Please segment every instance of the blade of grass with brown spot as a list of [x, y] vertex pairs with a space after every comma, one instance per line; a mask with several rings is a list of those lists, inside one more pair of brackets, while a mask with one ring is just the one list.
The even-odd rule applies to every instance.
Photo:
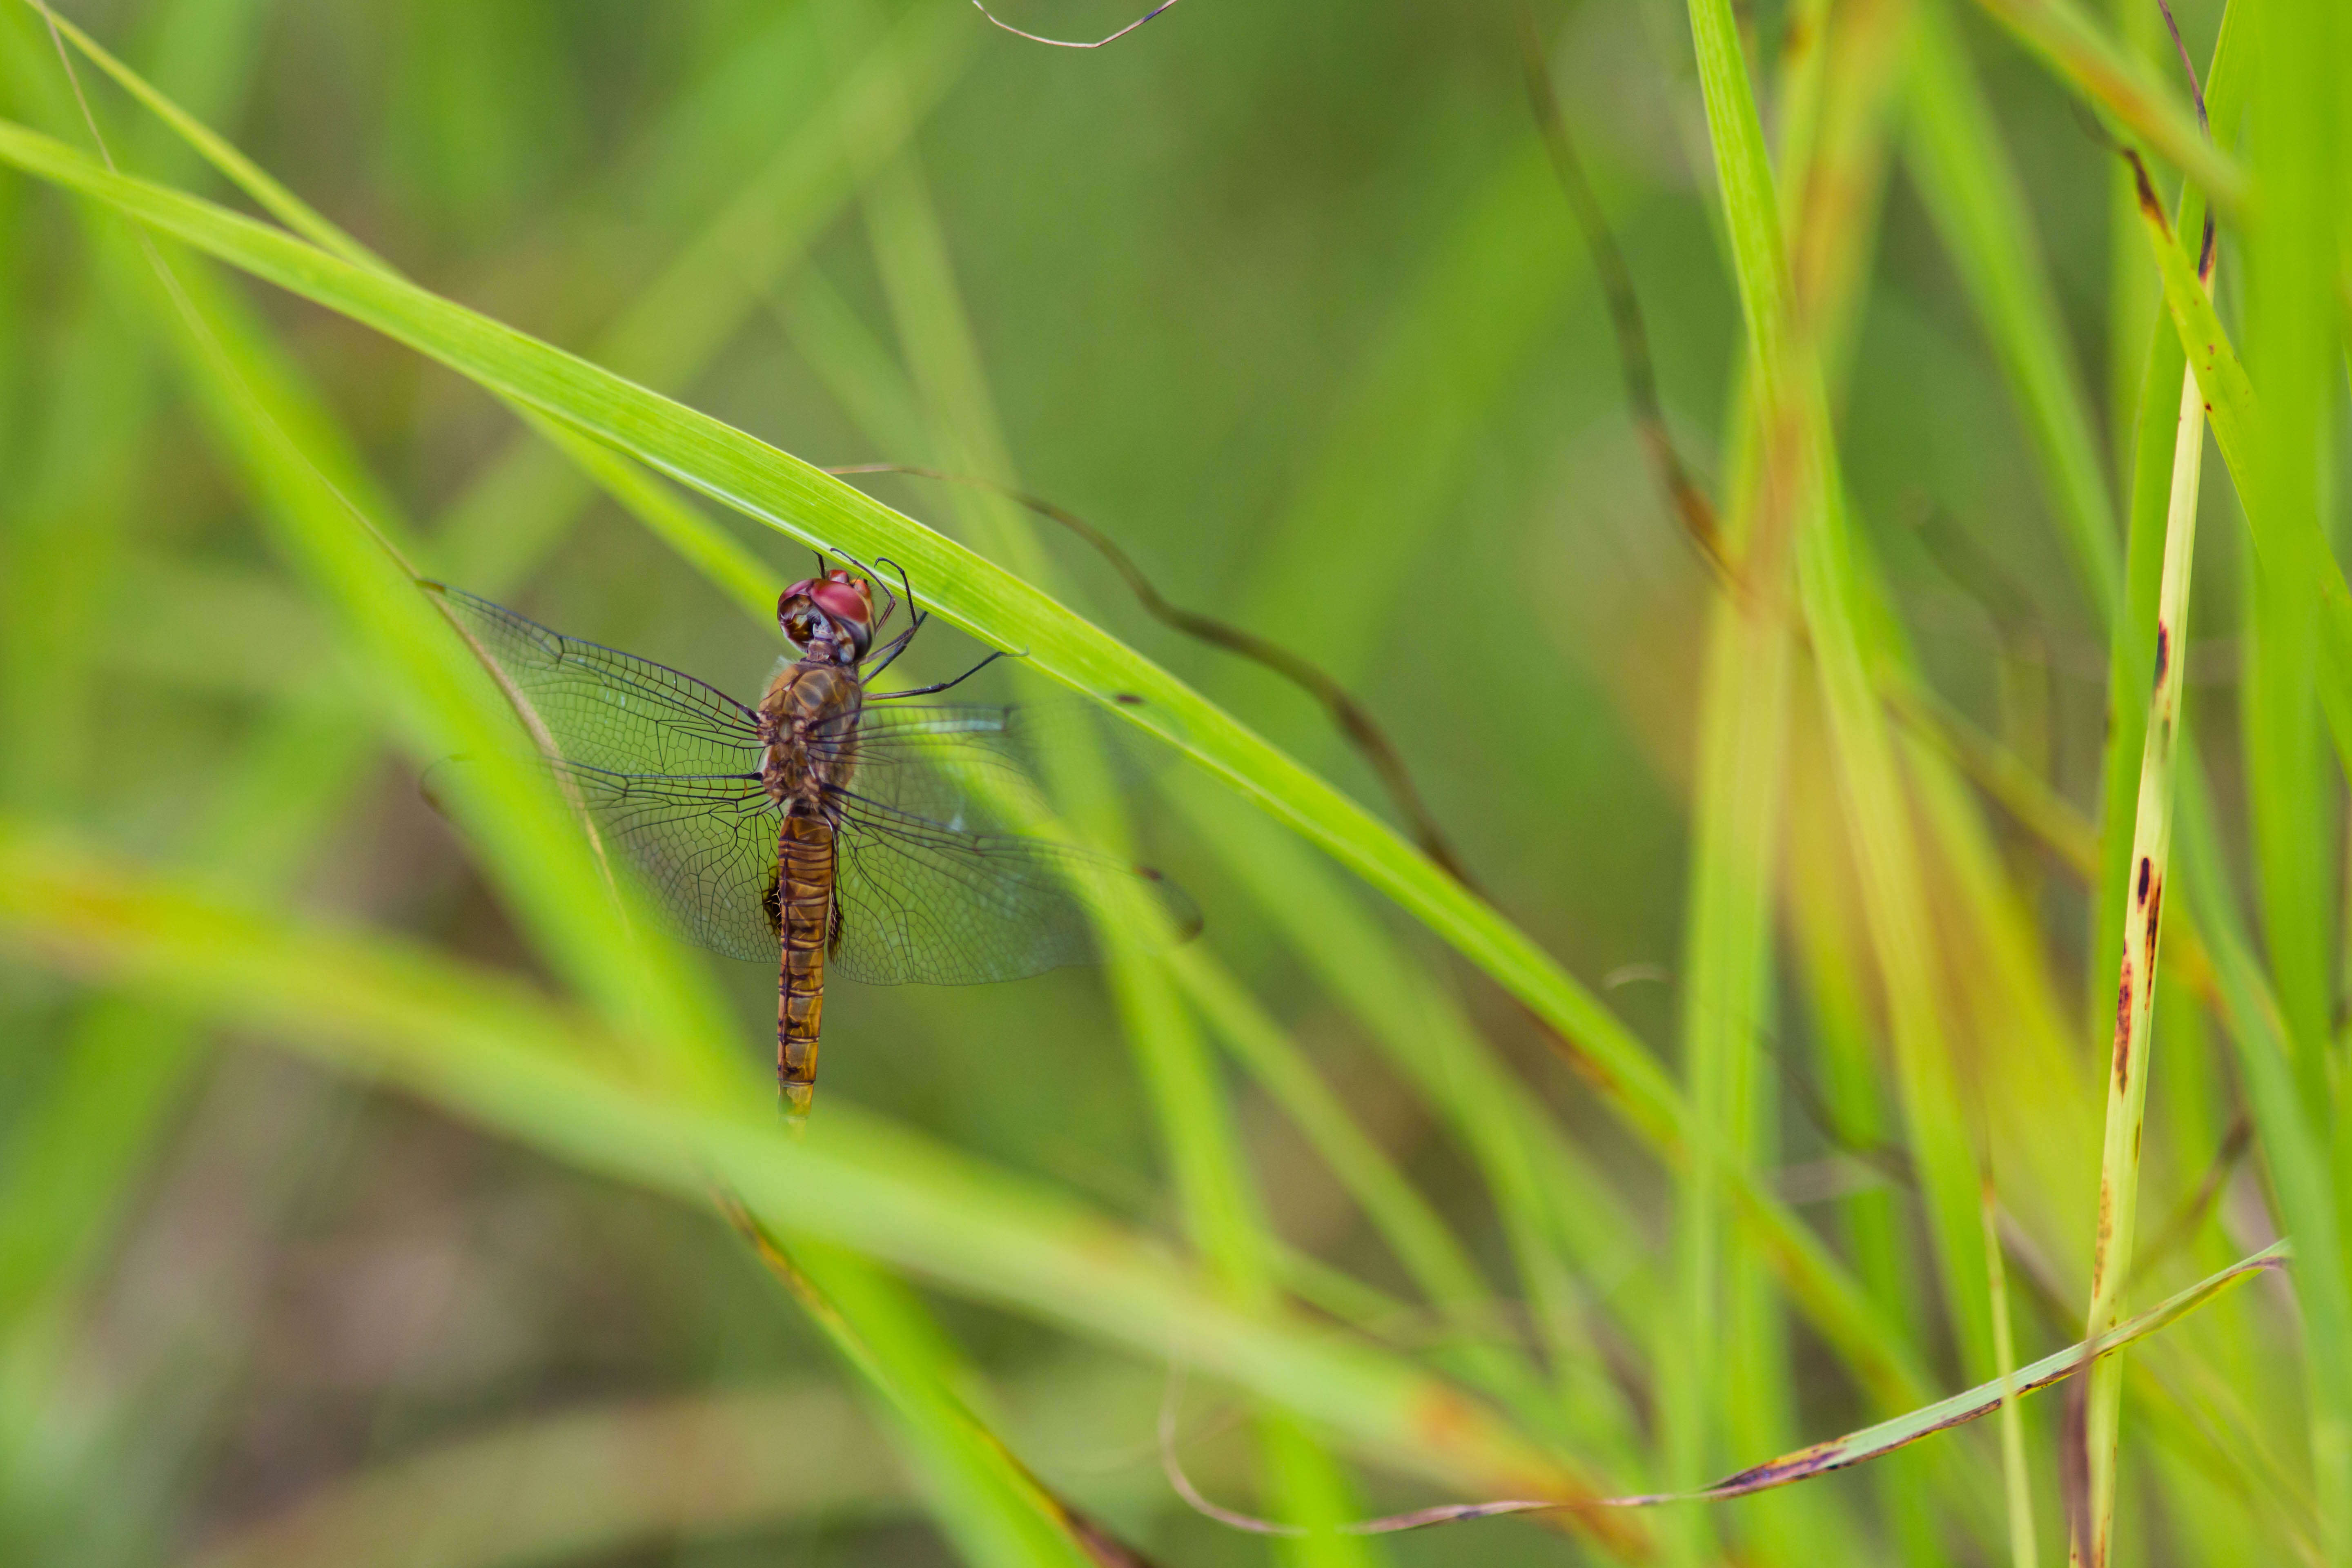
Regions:
[[2145, 60], [2123, 49], [2070, 0], [1979, 0], [1979, 5], [2040, 57], [2062, 82], [2140, 135], [2226, 209], [2234, 212], [2247, 196], [2246, 172], [2202, 135], [2197, 116]]

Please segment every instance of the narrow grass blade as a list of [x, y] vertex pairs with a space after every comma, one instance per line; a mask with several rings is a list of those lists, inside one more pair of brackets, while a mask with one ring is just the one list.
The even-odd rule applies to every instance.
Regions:
[[2123, 50], [2070, 0], [1979, 0], [1983, 8], [2039, 56], [2059, 79], [2089, 103], [2104, 110], [2143, 137], [2206, 191], [2220, 207], [2234, 212], [2243, 202], [2249, 186], [2244, 172], [2202, 135], [2196, 116], [2153, 72], [2145, 61]]
[[[2245, 358], [2260, 386], [2260, 425], [2250, 432], [2252, 475], [2232, 460], [2260, 552], [2251, 587], [2265, 612], [2250, 630], [2242, 725], [2250, 818], [2266, 944], [2305, 1094], [2315, 1110], [2330, 1092], [2325, 1043], [2339, 1000], [2329, 939], [2330, 819], [2338, 810], [2332, 780], [2323, 795], [2310, 719], [2316, 610], [2328, 623], [2324, 692], [2338, 725], [2338, 755], [2352, 769], [2352, 734], [2340, 727], [2352, 711], [2352, 602], [2329, 535], [2341, 525], [2323, 506], [2322, 468], [2338, 463], [2345, 361], [2340, 103], [2347, 51], [2336, 36], [2346, 26], [2339, 6], [2305, 3], [2253, 5], [2260, 105], [2251, 145], [2264, 202], [2246, 235]], [[2352, 1528], [2352, 1501], [2344, 1502], [2345, 1524]]]
[[[1389, 606], [1430, 538], [1448, 516], [1447, 500], [1477, 455], [1501, 400], [1555, 321], [1591, 288], [1589, 253], [1572, 230], [1542, 145], [1531, 139], [1511, 145], [1443, 225], [1422, 273], [1368, 348], [1289, 500], [1254, 552], [1247, 588], [1232, 618], [1244, 626], [1271, 629], [1343, 683], [1353, 683], [1383, 642], [1376, 612]], [[1603, 209], [1616, 215], [1627, 203], [1605, 167], [1590, 170]], [[1333, 551], [1334, 539], [1349, 540], [1350, 549]]]
[[[1679, 1503], [1729, 1500], [1782, 1488], [1868, 1463], [1930, 1436], [2011, 1406], [2020, 1397], [2063, 1381], [2138, 1341], [2172, 1325], [2224, 1292], [2269, 1269], [2284, 1268], [2294, 1253], [2284, 1239], [2236, 1262], [2116, 1326], [2113, 1333], [2059, 1351], [2016, 1371], [1916, 1411], [1751, 1466], [1696, 1490], [1608, 1498], [1591, 1505], [1604, 1509], [1644, 1509]], [[1447, 1505], [1359, 1523], [1351, 1528], [1365, 1533], [1389, 1533], [1514, 1514], [1552, 1511], [1561, 1506], [1537, 1500], [1499, 1500]]]
[[1045, 1488], [952, 1392], [959, 1358], [906, 1290], [851, 1253], [803, 1243], [794, 1252], [730, 1194], [720, 1194], [719, 1205], [853, 1373], [919, 1479], [935, 1517], [974, 1568], [1019, 1568], [1056, 1563], [1070, 1568], [1149, 1568]]
[[[2156, 635], [2157, 658], [2140, 771], [2130, 878], [2122, 895], [2127, 906], [2107, 1092], [2099, 1205], [2100, 1220], [2087, 1322], [2093, 1334], [2103, 1333], [2118, 1320], [2134, 1241], [2163, 891], [2169, 876], [2175, 778], [2204, 431], [2203, 404], [2194, 378], [2183, 375]], [[2114, 1368], [2094, 1373], [2087, 1433], [2092, 1517], [2089, 1562], [2105, 1564], [2112, 1522], [2120, 1382]]]
[[2033, 1568], [2038, 1560], [2023, 1426], [2017, 1403], [2018, 1390], [2003, 1249], [1997, 1217], [1998, 1205], [1990, 1180], [1985, 1182], [1981, 1206], [1984, 1242], [1992, 1292], [1991, 1314], [2000, 1391], [2000, 1439], [2003, 1479], [2012, 1568]]
[[1721, 1499], [1743, 1496], [1853, 1467], [1999, 1410], [2011, 1400], [2053, 1384], [2182, 1319], [2226, 1290], [2270, 1268], [2283, 1267], [2292, 1255], [2288, 1242], [2276, 1242], [2117, 1325], [2110, 1333], [2047, 1356], [2017, 1369], [2012, 1378], [1999, 1377], [1923, 1409], [1745, 1469], [1693, 1495], [1696, 1499]]
[[1964, 40], [1941, 0], [1928, 0], [1917, 7], [1917, 36], [1910, 63], [1908, 163], [2012, 390], [2039, 458], [2043, 494], [2065, 537], [2084, 593], [2103, 626], [2113, 624], [2123, 598], [2115, 514], [2089, 408], [2066, 353], [2067, 336], [2018, 175], [1971, 68]]
[[1799, 599], [1811, 640], [1885, 989], [1906, 1116], [1951, 1314], [1971, 1369], [1991, 1364], [1983, 1259], [1976, 1239], [1974, 1165], [1954, 1109], [1958, 1103], [1929, 954], [1929, 926], [1908, 806], [1862, 640], [1874, 625], [1847, 518], [1818, 369], [1792, 318], [1777, 204], [1737, 26], [1727, 0], [1691, 0], [1690, 11], [1762, 419], [1775, 441], [1760, 457], [1773, 483], [1810, 498], [1793, 532]]
[[1171, 955], [1170, 966], [1190, 1000], [1232, 1053], [1266, 1090], [1344, 1186], [1429, 1301], [1446, 1318], [1461, 1342], [1453, 1360], [1500, 1401], [1507, 1403], [1534, 1392], [1538, 1373], [1512, 1351], [1497, 1300], [1444, 1220], [1354, 1120], [1284, 1031], [1228, 973], [1188, 946]]
[[1220, 1299], [1158, 1247], [1071, 1205], [838, 1104], [796, 1141], [758, 1095], [711, 1104], [614, 1071], [629, 1053], [590, 1018], [544, 1001], [521, 986], [391, 942], [295, 926], [10, 821], [0, 825], [0, 930], [12, 948], [271, 1034], [341, 1069], [397, 1085], [558, 1158], [696, 1203], [719, 1180], [761, 1216], [919, 1270], [959, 1290], [1157, 1358], [1172, 1355], [1325, 1423], [1383, 1461], [1457, 1487], [1578, 1494], [1558, 1466], [1475, 1403], [1402, 1362], [1277, 1314], [1244, 1311]]
[[[2160, 303], [2160, 287], [2150, 281], [2158, 301], [2137, 384], [2130, 429], [2124, 615], [2111, 626], [2105, 738], [2101, 773], [2101, 818], [2095, 888], [2120, 889], [2128, 876], [2137, 788], [2147, 708], [2141, 695], [2146, 672], [2154, 668], [2157, 604], [2160, 593], [2165, 518], [2168, 510], [2179, 381], [2189, 366], [2180, 338]], [[2226, 146], [2233, 140], [2247, 95], [2250, 59], [2241, 7], [2228, 8], [2206, 76], [2207, 106], [2215, 138]], [[2104, 969], [2123, 946], [2126, 909], [2118, 898], [2094, 900], [2094, 982], [2085, 989], [2090, 1000], [2090, 1038], [2103, 1037], [2111, 1026]], [[2202, 192], [2191, 183], [2180, 192], [2174, 225], [2179, 232], [2199, 232], [2207, 209]], [[2130, 208], [2134, 232], [2145, 235], [2145, 216], [2135, 198]]]

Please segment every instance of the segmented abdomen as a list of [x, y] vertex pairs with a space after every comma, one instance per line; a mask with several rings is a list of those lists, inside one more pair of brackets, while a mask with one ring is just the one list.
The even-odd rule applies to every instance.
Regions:
[[788, 1110], [804, 1114], [813, 1098], [820, 1034], [825, 953], [831, 926], [835, 888], [835, 837], [833, 826], [822, 816], [795, 806], [785, 816], [779, 845], [779, 919], [782, 947], [778, 1032], [778, 1075]]

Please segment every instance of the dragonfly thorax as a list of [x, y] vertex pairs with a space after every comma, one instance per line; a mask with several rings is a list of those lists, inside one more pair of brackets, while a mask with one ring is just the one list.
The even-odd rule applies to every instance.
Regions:
[[778, 672], [760, 707], [761, 739], [767, 746], [761, 781], [771, 797], [790, 808], [793, 805], [821, 805], [827, 792], [845, 786], [855, 766], [855, 736], [863, 708], [863, 689], [852, 667], [829, 659], [803, 658]]

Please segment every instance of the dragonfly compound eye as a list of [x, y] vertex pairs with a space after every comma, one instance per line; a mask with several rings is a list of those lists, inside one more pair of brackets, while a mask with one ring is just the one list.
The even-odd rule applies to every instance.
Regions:
[[779, 602], [779, 621], [789, 639], [803, 648], [814, 638], [828, 638], [849, 643], [853, 658], [862, 658], [870, 643], [874, 616], [870, 585], [837, 569], [821, 578], [793, 584]]

